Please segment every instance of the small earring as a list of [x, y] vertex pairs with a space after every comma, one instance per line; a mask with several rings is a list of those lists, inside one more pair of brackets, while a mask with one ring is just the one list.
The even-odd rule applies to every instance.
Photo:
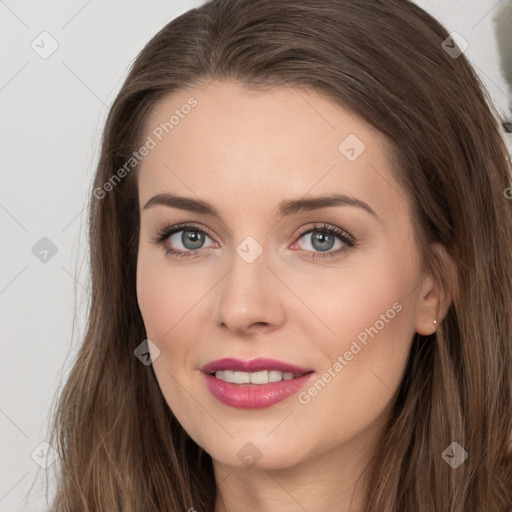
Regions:
[[433, 322], [436, 326], [437, 323], [437, 320], [433, 320]]

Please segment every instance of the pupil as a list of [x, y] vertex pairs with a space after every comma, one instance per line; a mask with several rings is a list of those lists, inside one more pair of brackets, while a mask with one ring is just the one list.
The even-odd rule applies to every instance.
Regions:
[[182, 242], [184, 246], [188, 249], [196, 249], [201, 247], [204, 241], [203, 233], [196, 231], [184, 231], [182, 235]]
[[331, 234], [323, 232], [317, 232], [313, 237], [313, 241], [312, 243], [315, 248], [321, 251], [325, 251], [331, 249], [334, 244], [334, 236]]

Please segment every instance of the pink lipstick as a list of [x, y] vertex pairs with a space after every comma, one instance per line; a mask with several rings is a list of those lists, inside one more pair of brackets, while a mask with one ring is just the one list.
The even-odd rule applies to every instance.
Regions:
[[284, 400], [300, 391], [312, 377], [315, 372], [311, 369], [300, 367], [274, 359], [260, 358], [249, 360], [241, 360], [230, 358], [226, 358], [209, 362], [201, 369], [204, 373], [206, 385], [211, 393], [221, 402], [232, 407], [256, 409], [267, 407]]

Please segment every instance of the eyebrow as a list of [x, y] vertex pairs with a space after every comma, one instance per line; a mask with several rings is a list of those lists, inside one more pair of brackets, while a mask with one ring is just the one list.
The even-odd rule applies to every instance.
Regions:
[[[284, 200], [278, 204], [275, 215], [278, 219], [283, 217], [308, 211], [336, 206], [351, 206], [361, 208], [378, 219], [378, 216], [372, 208], [366, 203], [358, 199], [344, 194], [336, 193], [324, 196], [317, 196], [304, 198]], [[151, 198], [144, 206], [143, 211], [158, 205], [189, 211], [219, 218], [221, 217], [217, 209], [211, 204], [205, 201], [197, 199], [178, 196], [167, 193], [162, 193]]]

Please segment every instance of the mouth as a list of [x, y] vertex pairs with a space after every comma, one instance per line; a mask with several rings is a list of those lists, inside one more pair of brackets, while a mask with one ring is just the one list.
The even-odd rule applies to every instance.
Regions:
[[270, 406], [284, 400], [300, 391], [311, 379], [316, 371], [310, 369], [298, 367], [282, 361], [259, 358], [251, 360], [241, 360], [228, 358], [210, 362], [201, 369], [204, 374], [205, 382], [208, 389], [215, 398], [224, 404], [235, 408], [258, 409]]

